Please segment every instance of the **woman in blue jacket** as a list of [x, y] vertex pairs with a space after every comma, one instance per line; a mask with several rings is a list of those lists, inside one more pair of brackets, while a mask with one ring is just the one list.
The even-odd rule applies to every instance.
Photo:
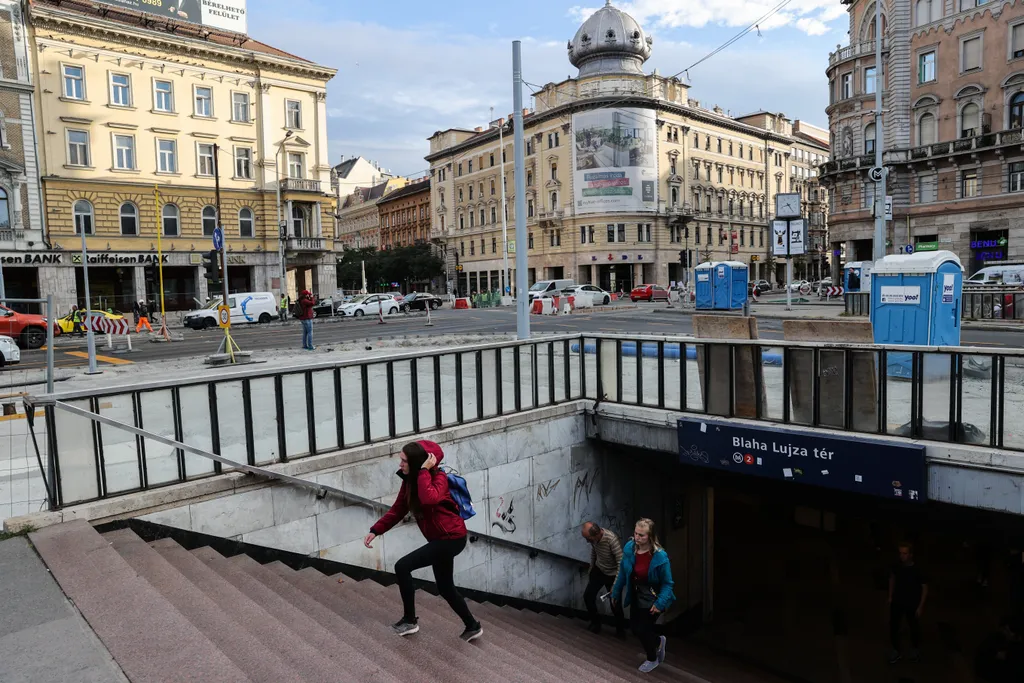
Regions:
[[644, 518], [636, 523], [633, 538], [625, 546], [621, 563], [611, 594], [613, 602], [618, 603], [622, 597], [622, 590], [626, 589], [625, 599], [622, 603], [624, 607], [631, 607], [630, 614], [631, 628], [645, 649], [646, 659], [639, 668], [639, 672], [648, 673], [664, 661], [666, 652], [666, 638], [656, 634], [654, 626], [659, 616], [667, 610], [674, 601], [673, 582], [668, 555], [658, 542], [654, 521]]

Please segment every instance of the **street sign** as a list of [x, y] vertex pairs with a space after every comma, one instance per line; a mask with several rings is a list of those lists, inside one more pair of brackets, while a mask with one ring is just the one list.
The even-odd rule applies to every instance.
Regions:
[[84, 326], [95, 333], [99, 333], [117, 335], [127, 335], [130, 331], [130, 327], [127, 320], [123, 318], [118, 318], [112, 319], [96, 313], [90, 313], [85, 321]]
[[220, 304], [217, 308], [218, 314], [218, 323], [220, 327], [225, 329], [230, 328], [230, 307], [224, 304]]
[[826, 287], [824, 289], [826, 297], [829, 298], [838, 296], [842, 296], [844, 293], [844, 287]]
[[888, 221], [893, 220], [893, 197], [887, 194], [884, 199], [884, 219]]
[[913, 254], [915, 249], [913, 245], [907, 244], [909, 245], [905, 245], [904, 250], [906, 254]]
[[922, 252], [933, 251], [937, 251], [939, 248], [939, 242], [935, 241], [929, 241], [925, 242], [917, 242], [914, 247], [915, 251]]
[[515, 240], [508, 240], [507, 242], [508, 254], [512, 254], [516, 253]]
[[213, 245], [214, 249], [219, 251], [223, 249], [223, 231], [221, 227], [217, 226], [214, 230], [212, 237]]
[[874, 182], [879, 183], [883, 180], [884, 172], [883, 167], [874, 167], [869, 170], [869, 178]]

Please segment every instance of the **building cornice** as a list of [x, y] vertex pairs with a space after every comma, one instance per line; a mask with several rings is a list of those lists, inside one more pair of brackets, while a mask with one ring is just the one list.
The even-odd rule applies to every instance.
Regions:
[[171, 35], [164, 31], [159, 31], [118, 21], [113, 21], [39, 4], [31, 4], [30, 9], [30, 21], [38, 37], [57, 38], [43, 35], [48, 30], [57, 31], [65, 35], [86, 37], [135, 48], [151, 48], [196, 57], [197, 65], [212, 55], [227, 62], [250, 69], [256, 66], [329, 81], [338, 70], [302, 60], [289, 58], [187, 37]]

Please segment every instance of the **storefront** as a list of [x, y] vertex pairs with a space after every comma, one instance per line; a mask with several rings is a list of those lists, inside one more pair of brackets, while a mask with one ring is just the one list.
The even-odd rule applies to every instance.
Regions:
[[1001, 261], [1005, 261], [1008, 257], [1008, 230], [995, 230], [993, 231], [972, 231], [970, 245], [970, 275], [976, 272], [987, 265], [995, 265]]

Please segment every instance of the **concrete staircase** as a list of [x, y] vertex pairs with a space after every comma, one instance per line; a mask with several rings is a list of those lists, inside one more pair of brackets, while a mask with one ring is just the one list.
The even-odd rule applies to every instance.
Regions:
[[457, 638], [463, 626], [443, 600], [420, 590], [417, 595], [421, 632], [401, 640], [389, 628], [402, 612], [397, 588], [338, 575], [329, 577], [313, 569], [294, 570], [279, 562], [262, 565], [245, 555], [226, 557], [206, 546], [190, 552], [168, 538], [148, 544], [127, 528], [102, 535], [85, 522], [76, 521], [33, 532], [29, 538], [51, 572], [131, 682], [377, 683], [441, 681], [459, 683], [498, 681], [623, 681], [643, 678], [656, 681], [754, 683], [767, 678], [742, 671], [707, 653], [670, 640], [669, 661], [647, 676], [635, 670], [644, 658], [634, 638], [626, 641], [590, 634], [579, 620], [485, 603], [471, 603], [471, 609], [484, 626], [484, 636], [468, 645]]

